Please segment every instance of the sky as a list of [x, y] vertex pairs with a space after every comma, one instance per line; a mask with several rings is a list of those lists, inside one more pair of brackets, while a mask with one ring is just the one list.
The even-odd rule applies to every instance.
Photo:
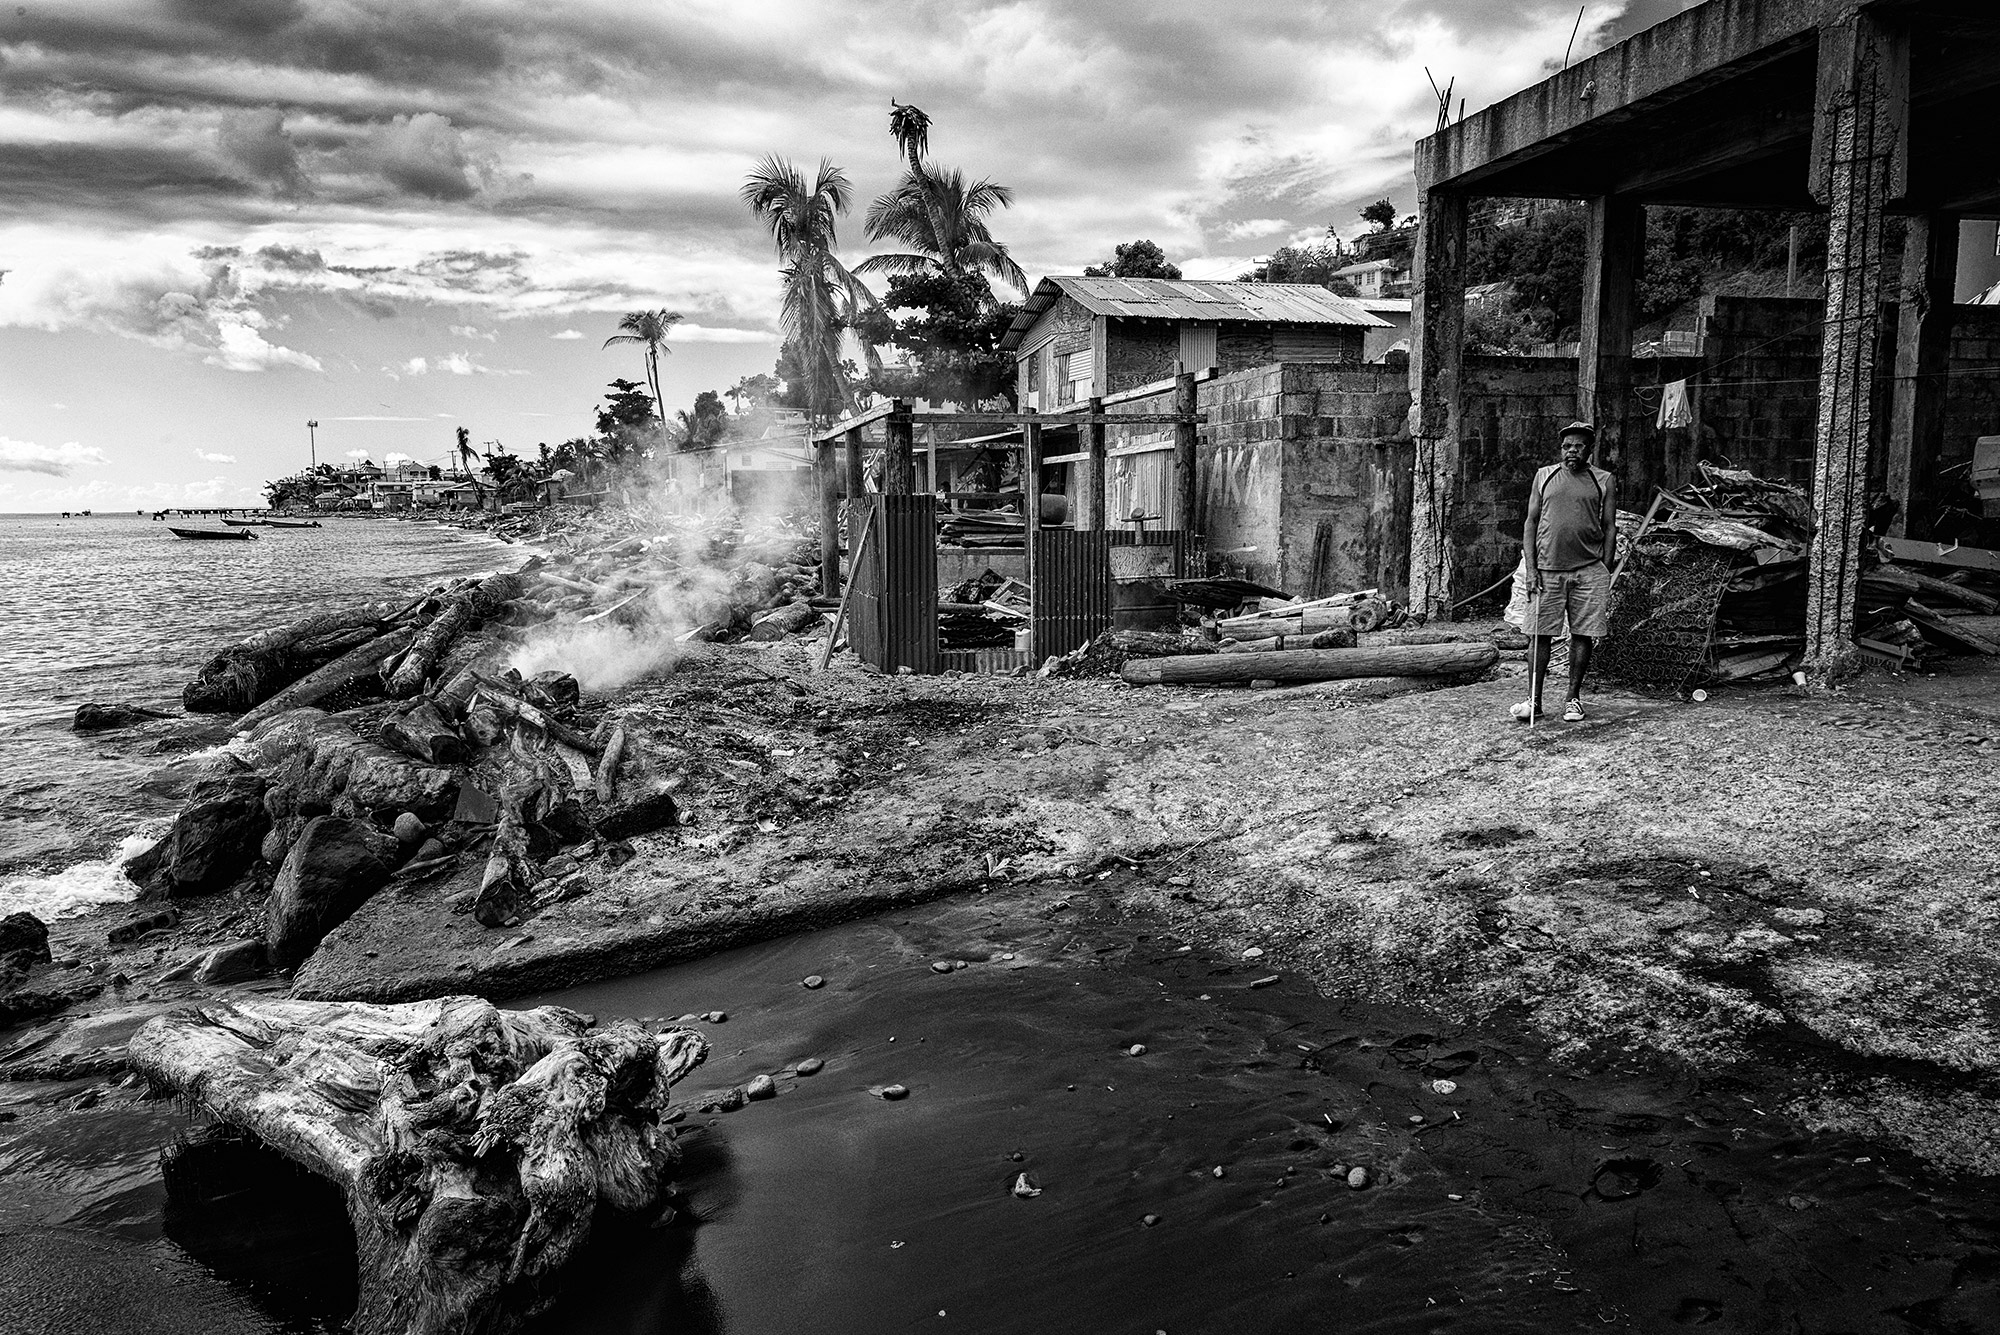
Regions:
[[[444, 459], [458, 427], [519, 453], [589, 432], [605, 381], [642, 375], [636, 350], [601, 347], [623, 311], [664, 306], [683, 314], [661, 372], [668, 411], [772, 367], [778, 346], [776, 261], [735, 192], [760, 156], [840, 164], [864, 201], [892, 186], [901, 165], [886, 122], [893, 98], [929, 113], [933, 159], [1013, 187], [1016, 202], [993, 225], [1031, 277], [1080, 270], [1125, 240], [1152, 238], [1194, 278], [1233, 278], [1279, 245], [1362, 231], [1357, 208], [1384, 195], [1413, 210], [1412, 144], [1436, 119], [1427, 70], [1478, 110], [1557, 69], [1579, 18], [1576, 0], [810, 0], [26, 0], [0, 0], [0, 512], [256, 503], [264, 481], [320, 460]], [[1690, 0], [1602, 0], [1585, 5], [1574, 52], [1584, 55], [1690, 6]], [[851, 263], [870, 253], [857, 211], [841, 227], [841, 255]]]

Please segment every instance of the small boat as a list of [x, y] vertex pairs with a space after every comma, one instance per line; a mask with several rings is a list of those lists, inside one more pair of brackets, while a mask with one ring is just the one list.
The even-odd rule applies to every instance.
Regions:
[[269, 521], [246, 519], [238, 519], [225, 517], [220, 521], [225, 525], [236, 527], [253, 527], [266, 525]]
[[323, 526], [317, 521], [274, 520], [261, 521], [264, 526], [276, 528], [319, 528]]
[[255, 540], [258, 535], [251, 531], [223, 530], [206, 530], [186, 529], [169, 525], [169, 532], [179, 538], [198, 540]]

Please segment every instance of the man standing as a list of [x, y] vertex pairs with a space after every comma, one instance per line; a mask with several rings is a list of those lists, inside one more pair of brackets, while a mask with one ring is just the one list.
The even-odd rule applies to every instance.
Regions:
[[1567, 723], [1584, 720], [1580, 695], [1595, 641], [1607, 633], [1616, 535], [1616, 482], [1611, 474], [1590, 464], [1596, 433], [1591, 425], [1576, 421], [1560, 433], [1561, 463], [1539, 469], [1532, 483], [1524, 534], [1524, 559], [1529, 597], [1527, 632], [1532, 670], [1532, 699], [1513, 707], [1513, 717], [1521, 722], [1539, 718], [1554, 638], [1567, 624], [1570, 635], [1568, 685], [1563, 717]]

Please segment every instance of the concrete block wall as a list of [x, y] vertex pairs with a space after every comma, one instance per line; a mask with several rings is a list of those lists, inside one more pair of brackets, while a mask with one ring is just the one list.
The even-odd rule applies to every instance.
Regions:
[[1537, 468], [1556, 459], [1560, 428], [1576, 419], [1577, 362], [1567, 358], [1471, 356], [1464, 358], [1459, 482], [1451, 529], [1456, 556], [1455, 597], [1467, 598], [1513, 570], [1518, 561], [1529, 488]]

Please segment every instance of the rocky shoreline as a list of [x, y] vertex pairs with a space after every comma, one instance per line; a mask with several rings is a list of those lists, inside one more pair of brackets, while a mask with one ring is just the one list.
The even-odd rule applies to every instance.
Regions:
[[[17, 1031], [0, 1037], [0, 1075], [61, 1102], [113, 1096], [132, 1032], [174, 1007], [276, 998], [351, 1005], [547, 993], [929, 903], [1082, 904], [1331, 997], [1416, 1007], [1454, 1026], [1503, 1026], [1550, 1068], [1584, 1080], [1651, 1071], [1684, 1083], [1693, 1115], [1714, 1121], [1707, 1092], [1725, 1089], [1799, 1138], [1845, 1137], [1912, 1180], [2000, 1174], [2000, 1017], [1993, 1014], [1992, 835], [1970, 814], [1992, 802], [2000, 718], [1978, 665], [1933, 679], [1868, 677], [1831, 696], [1770, 687], [1695, 706], [1675, 697], [1607, 692], [1585, 725], [1524, 731], [1496, 723], [1520, 686], [1508, 677], [1364, 702], [1317, 686], [1275, 690], [1136, 688], [1105, 678], [882, 678], [845, 662], [815, 673], [811, 629], [752, 634], [762, 617], [809, 601], [814, 575], [800, 534], [722, 536], [566, 533], [519, 570], [256, 645], [209, 680], [247, 680], [279, 654], [288, 689], [388, 636], [392, 648], [317, 700], [255, 722], [234, 742], [171, 767], [188, 800], [172, 834], [132, 868], [155, 889], [117, 922], [81, 917], [10, 935]], [[674, 618], [669, 651], [622, 684], [587, 688], [557, 669], [509, 673], [550, 628], [607, 624], [628, 641], [694, 587], [713, 600]], [[421, 638], [451, 618], [450, 634], [400, 699], [391, 685]], [[232, 727], [138, 718], [128, 726], [220, 741]]]

